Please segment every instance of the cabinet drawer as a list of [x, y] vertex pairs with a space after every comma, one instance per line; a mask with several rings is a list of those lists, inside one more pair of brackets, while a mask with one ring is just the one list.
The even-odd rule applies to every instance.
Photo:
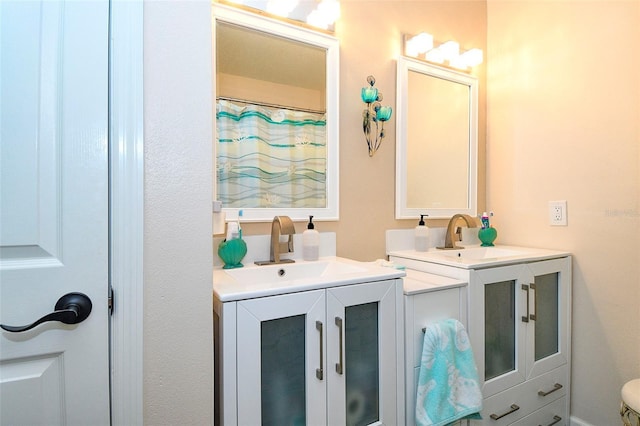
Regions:
[[412, 319], [408, 317], [405, 325], [407, 328], [407, 339], [406, 356], [411, 358], [411, 366], [418, 367], [421, 361], [424, 338], [424, 332], [421, 330], [428, 325], [437, 321], [451, 318], [455, 318], [464, 323], [461, 312], [461, 291], [465, 291], [458, 288], [437, 291], [408, 296], [405, 296], [405, 302], [407, 315], [413, 315]]
[[567, 397], [565, 396], [543, 407], [529, 415], [514, 423], [512, 426], [533, 426], [537, 425], [542, 426], [564, 426], [569, 424], [569, 417], [567, 407]]
[[[484, 400], [482, 413], [483, 425], [500, 426], [510, 424], [524, 417], [566, 395], [568, 387], [567, 378], [568, 367], [565, 365], [526, 382], [505, 390], [491, 397]], [[495, 419], [491, 418], [492, 414], [500, 418]]]

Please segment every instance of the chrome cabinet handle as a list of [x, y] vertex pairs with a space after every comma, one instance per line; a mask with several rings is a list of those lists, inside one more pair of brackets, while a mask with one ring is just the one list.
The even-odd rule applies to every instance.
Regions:
[[319, 368], [316, 369], [316, 375], [317, 379], [322, 380], [323, 380], [323, 367], [324, 363], [323, 358], [323, 323], [320, 321], [316, 321], [316, 328], [319, 332], [319, 353], [320, 357]]
[[45, 322], [54, 321], [58, 321], [67, 324], [76, 324], [85, 320], [91, 312], [92, 308], [92, 303], [88, 296], [81, 293], [69, 293], [62, 296], [56, 303], [54, 308], [54, 312], [47, 314], [31, 324], [23, 326], [12, 326], [0, 324], [0, 328], [9, 332], [22, 332], [30, 330], [39, 325]]
[[546, 392], [541, 390], [539, 392], [538, 390], [538, 395], [541, 396], [546, 396], [562, 388], [563, 387], [561, 384], [557, 383], [555, 383], [553, 389], [550, 390]]
[[339, 317], [335, 317], [335, 323], [339, 328], [339, 361], [335, 367], [338, 374], [343, 375], [343, 320]]
[[[560, 416], [554, 415], [553, 418], [554, 421], [553, 422], [548, 424], [547, 426], [552, 426], [556, 424], [562, 420], [562, 418]], [[537, 425], [540, 426], [544, 426], [542, 425]]]
[[496, 414], [492, 414], [491, 413], [490, 418], [494, 420], [498, 420], [510, 414], [511, 414], [520, 409], [519, 405], [513, 404], [510, 406], [510, 410], [500, 415]]
[[[537, 310], [537, 295], [536, 293], [534, 304], [534, 313], [529, 315], [529, 318], [534, 321], [536, 320]], [[535, 291], [536, 289], [536, 284], [534, 283], [530, 283], [530, 289]]]
[[523, 322], [528, 323], [529, 321], [529, 305], [530, 301], [529, 296], [529, 286], [525, 284], [522, 284], [521, 289], [526, 292], [526, 308], [527, 310], [526, 315], [521, 317], [522, 321]]

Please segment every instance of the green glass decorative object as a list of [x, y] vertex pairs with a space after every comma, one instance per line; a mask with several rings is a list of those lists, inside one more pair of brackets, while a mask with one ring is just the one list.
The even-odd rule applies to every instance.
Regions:
[[222, 269], [230, 269], [243, 267], [241, 261], [247, 253], [247, 247], [245, 241], [240, 238], [227, 241], [227, 240], [221, 242], [218, 248], [218, 254], [225, 264]]
[[497, 230], [492, 227], [488, 228], [481, 228], [478, 233], [478, 237], [481, 242], [481, 246], [486, 247], [495, 245], [493, 243], [497, 237]]

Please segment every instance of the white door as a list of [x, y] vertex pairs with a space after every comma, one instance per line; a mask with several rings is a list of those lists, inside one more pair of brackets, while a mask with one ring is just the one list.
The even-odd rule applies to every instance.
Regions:
[[47, 322], [25, 332], [0, 331], [0, 425], [109, 425], [108, 278], [108, 45], [109, 1], [6, 1], [0, 1], [0, 287], [0, 324], [7, 326], [27, 325], [52, 312], [59, 298], [68, 293], [82, 293], [92, 301], [92, 309], [88, 318], [77, 324], [64, 324], [57, 321]]

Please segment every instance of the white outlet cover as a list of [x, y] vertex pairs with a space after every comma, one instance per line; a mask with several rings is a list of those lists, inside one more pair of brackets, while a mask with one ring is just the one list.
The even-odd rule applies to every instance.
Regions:
[[559, 201], [549, 201], [549, 221], [550, 225], [555, 226], [567, 226], [567, 200], [561, 200]]

